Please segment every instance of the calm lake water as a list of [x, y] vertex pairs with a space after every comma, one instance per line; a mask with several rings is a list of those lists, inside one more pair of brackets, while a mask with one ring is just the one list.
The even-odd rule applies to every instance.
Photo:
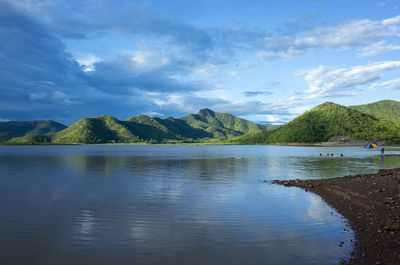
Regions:
[[[296, 188], [288, 188], [264, 182], [272, 179], [325, 178], [360, 173], [371, 173], [380, 168], [399, 167], [400, 161], [398, 157], [380, 158], [379, 152], [364, 150], [360, 147], [340, 147], [230, 146], [122, 146], [0, 146], [0, 264], [58, 264], [114, 264], [336, 264], [342, 259], [349, 257], [352, 248], [353, 232], [347, 230], [344, 219], [317, 196]], [[326, 153], [333, 153], [334, 157], [327, 157]], [[338, 246], [341, 241], [345, 242], [343, 246]]]

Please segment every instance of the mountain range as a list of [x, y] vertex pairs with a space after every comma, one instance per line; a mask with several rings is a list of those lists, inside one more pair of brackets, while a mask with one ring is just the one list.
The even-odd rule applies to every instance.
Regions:
[[114, 117], [105, 115], [91, 118], [85, 118], [68, 127], [54, 121], [12, 122], [0, 122], [0, 141], [15, 144], [37, 144], [41, 143], [62, 144], [124, 143], [216, 143], [239, 144], [266, 144], [289, 143], [317, 143], [326, 141], [332, 137], [339, 136], [365, 140], [384, 139], [394, 142], [398, 142], [400, 137], [400, 102], [389, 100], [384, 100], [368, 104], [347, 107], [330, 102], [326, 102], [302, 114], [283, 126], [265, 125], [256, 124], [227, 113], [220, 113], [207, 109], [202, 109], [198, 113], [179, 118], [168, 117], [163, 119], [144, 115], [134, 116], [126, 120], [119, 120]]
[[399, 141], [400, 121], [400, 102], [389, 100], [384, 100], [377, 102], [363, 105], [347, 107], [330, 102], [326, 102], [304, 113], [276, 130], [269, 132], [261, 131], [253, 132], [228, 140], [233, 144], [259, 144], [292, 143], [318, 143], [327, 141], [330, 138], [336, 136], [351, 137], [352, 139], [369, 140], [385, 139], [393, 143]]
[[11, 139], [9, 143], [41, 143], [64, 144], [82, 144], [105, 143], [136, 143], [140, 142], [153, 143], [182, 143], [205, 142], [220, 142], [229, 138], [242, 135], [246, 133], [262, 130], [274, 129], [276, 126], [268, 126], [256, 124], [246, 120], [239, 118], [227, 113], [218, 113], [208, 109], [202, 109], [196, 114], [190, 114], [184, 117], [178, 118], [168, 117], [164, 119], [157, 117], [149, 117], [145, 115], [140, 115], [132, 117], [126, 120], [119, 120], [114, 117], [105, 115], [92, 118], [85, 118], [79, 121], [67, 128], [62, 128], [57, 131], [52, 131], [46, 134], [39, 134], [26, 133], [25, 135]]
[[41, 120], [39, 121], [14, 121], [0, 122], [0, 142], [4, 142], [12, 139], [16, 137], [19, 137], [27, 135], [40, 135], [58, 132], [68, 127], [58, 122], [47, 120]]

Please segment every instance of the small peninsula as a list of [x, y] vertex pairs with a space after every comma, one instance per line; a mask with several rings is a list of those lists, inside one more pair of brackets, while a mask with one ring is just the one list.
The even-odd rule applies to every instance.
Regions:
[[374, 264], [400, 264], [400, 168], [394, 169], [380, 169], [377, 174], [357, 175], [329, 179], [276, 181], [273, 182], [288, 187], [298, 187], [316, 194], [322, 197], [326, 202], [337, 210], [342, 215], [347, 219], [356, 236], [355, 249], [350, 260], [346, 261], [347, 264], [361, 264], [365, 265]]

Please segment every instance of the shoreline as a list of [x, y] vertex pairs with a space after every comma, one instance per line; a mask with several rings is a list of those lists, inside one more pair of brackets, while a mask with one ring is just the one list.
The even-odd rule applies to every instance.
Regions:
[[[72, 146], [77, 145], [75, 146], [84, 145], [227, 145], [260, 146], [288, 146], [311, 147], [363, 147], [363, 144], [357, 143], [345, 143], [333, 142], [311, 143], [288, 143], [266, 144], [235, 144], [224, 142], [214, 142], [192, 143], [157, 143], [159, 144], [142, 142], [130, 143], [18, 143], [0, 142], [0, 146], [60, 146], [67, 145]], [[385, 147], [400, 147], [400, 144], [389, 144]]]
[[400, 264], [400, 168], [394, 169], [381, 169], [375, 174], [363, 174], [327, 179], [305, 180], [292, 180], [286, 181], [276, 180], [272, 183], [283, 185], [287, 187], [297, 187], [314, 193], [318, 195], [332, 207], [336, 209], [347, 220], [355, 235], [354, 249], [350, 258], [345, 262], [348, 264], [385, 264], [389, 265]]

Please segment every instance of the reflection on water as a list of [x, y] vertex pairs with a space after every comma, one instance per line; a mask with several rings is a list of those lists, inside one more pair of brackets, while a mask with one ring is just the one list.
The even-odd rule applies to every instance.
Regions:
[[[352, 232], [345, 232], [342, 220], [334, 210], [324, 204], [319, 197], [295, 188], [289, 188], [263, 183], [265, 179], [286, 178], [310, 178], [333, 177], [356, 173], [370, 173], [380, 168], [398, 166], [399, 157], [388, 157], [383, 160], [374, 153], [355, 148], [327, 149], [321, 148], [261, 146], [58, 146], [14, 147], [0, 146], [0, 235], [0, 264], [222, 264], [333, 264], [350, 255]], [[345, 157], [319, 157], [320, 152], [344, 153]], [[339, 241], [346, 241], [343, 247], [338, 246]]]
[[362, 174], [367, 174], [376, 172], [380, 168], [392, 168], [400, 166], [400, 161], [399, 157], [391, 157], [371, 156], [369, 157], [359, 158], [355, 157], [341, 158], [342, 157], [334, 158], [317, 157], [315, 158], [297, 158], [293, 159], [293, 163], [291, 166], [295, 167], [300, 172], [305, 172], [309, 171], [307, 178], [324, 178], [339, 177], [347, 175]]
[[186, 170], [190, 171], [188, 177], [193, 177], [195, 176], [206, 180], [212, 178], [217, 175], [221, 175], [221, 173], [234, 176], [239, 167], [250, 166], [251, 161], [245, 159], [225, 158], [188, 159], [182, 158], [181, 160], [164, 158], [165, 159], [159, 159], [137, 156], [126, 156], [122, 157], [114, 156], [67, 156], [64, 161], [74, 168], [82, 175], [87, 176], [108, 178], [117, 176], [120, 169], [127, 170], [134, 176], [145, 174], [157, 174], [158, 169], [161, 168], [171, 174], [183, 168]]
[[137, 156], [133, 157], [129, 156], [120, 157], [112, 156], [71, 156], [65, 157], [65, 160], [82, 174], [86, 176], [105, 177], [115, 177], [118, 170], [122, 168], [128, 168], [134, 174], [146, 174], [155, 171], [161, 167], [171, 172], [184, 168], [192, 172], [189, 177], [195, 176], [205, 179], [209, 179], [222, 174], [223, 172], [224, 176], [235, 176], [235, 171], [247, 168], [259, 167], [262, 171], [258, 174], [265, 179], [272, 178], [290, 179], [293, 178], [326, 178], [339, 177], [352, 174], [362, 174], [372, 173], [381, 168], [392, 168], [400, 166], [400, 160], [398, 156], [387, 157], [377, 156], [357, 157], [318, 157], [274, 156], [254, 158], [237, 158], [233, 157], [227, 158], [196, 158], [190, 159], [182, 158], [181, 160], [165, 158], [156, 160], [152, 158]]

